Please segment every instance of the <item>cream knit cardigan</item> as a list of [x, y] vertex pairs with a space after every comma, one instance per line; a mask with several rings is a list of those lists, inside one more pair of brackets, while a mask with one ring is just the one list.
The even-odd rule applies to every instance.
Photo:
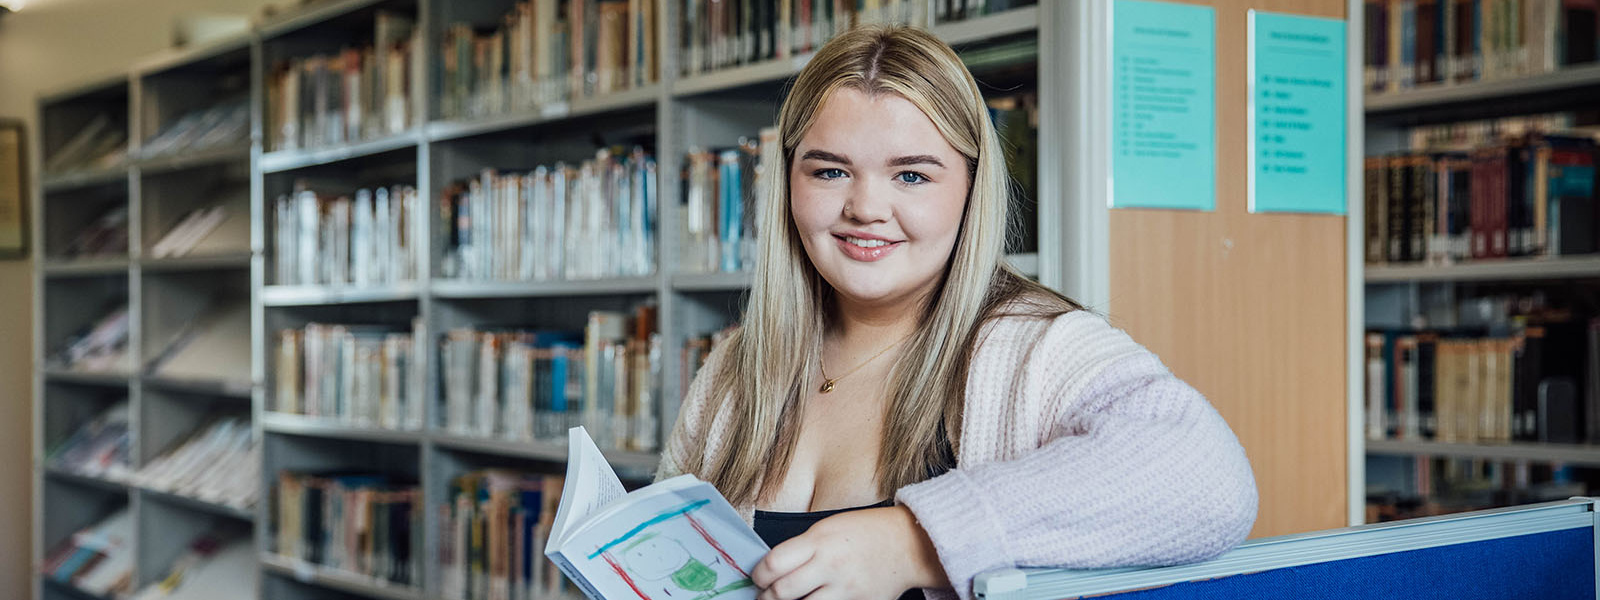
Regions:
[[[1091, 568], [1176, 564], [1210, 559], [1244, 540], [1257, 514], [1257, 493], [1248, 459], [1228, 425], [1200, 393], [1172, 375], [1156, 356], [1092, 312], [1076, 311], [1051, 319], [1007, 316], [986, 324], [970, 366], [956, 469], [941, 476], [899, 489], [894, 499], [911, 510], [932, 541], [960, 600], [971, 600], [971, 580], [984, 570], [1016, 566]], [[729, 412], [724, 408], [707, 423], [710, 385], [703, 374], [693, 381], [661, 460], [657, 479], [707, 469], [708, 465], [682, 465], [689, 447], [704, 445], [707, 458], [721, 451]], [[716, 372], [724, 353], [714, 350], [700, 374]], [[950, 600], [950, 589], [929, 589], [929, 600]], [[736, 506], [747, 521], [753, 519], [754, 506]]]

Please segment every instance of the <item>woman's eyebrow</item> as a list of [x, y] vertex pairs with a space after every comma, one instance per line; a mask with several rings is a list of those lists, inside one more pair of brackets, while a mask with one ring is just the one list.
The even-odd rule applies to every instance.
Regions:
[[842, 164], [847, 166], [851, 165], [851, 161], [846, 157], [841, 155], [821, 150], [812, 149], [807, 151], [802, 155], [801, 160], [818, 160]]
[[928, 164], [936, 166], [940, 168], [945, 168], [945, 165], [938, 158], [931, 155], [914, 155], [906, 156], [896, 157], [888, 161], [887, 165], [892, 167], [922, 164]]

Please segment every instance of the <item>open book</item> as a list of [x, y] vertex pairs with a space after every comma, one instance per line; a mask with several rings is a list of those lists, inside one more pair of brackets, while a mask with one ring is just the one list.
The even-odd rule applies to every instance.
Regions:
[[681, 475], [626, 494], [618, 477], [583, 427], [570, 428], [567, 473], [545, 554], [593, 600], [753, 600], [759, 592], [748, 575], [769, 549], [714, 487], [690, 475]]

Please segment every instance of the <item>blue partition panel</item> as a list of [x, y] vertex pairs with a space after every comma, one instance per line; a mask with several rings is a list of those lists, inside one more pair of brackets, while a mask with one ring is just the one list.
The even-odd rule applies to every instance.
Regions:
[[1314, 564], [1179, 584], [1114, 595], [1119, 600], [1161, 600], [1174, 599], [1209, 600], [1277, 599], [1340, 600], [1359, 599], [1382, 600], [1596, 600], [1595, 531], [1591, 528], [1577, 528]]

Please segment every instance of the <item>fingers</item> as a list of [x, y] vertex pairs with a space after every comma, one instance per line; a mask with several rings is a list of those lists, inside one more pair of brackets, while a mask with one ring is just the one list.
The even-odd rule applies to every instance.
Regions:
[[774, 547], [760, 562], [751, 573], [752, 580], [758, 588], [767, 589], [777, 580], [793, 571], [811, 559], [816, 548], [806, 540], [804, 536], [799, 536]]
[[770, 585], [764, 588], [756, 600], [798, 600], [802, 598], [813, 599], [822, 591], [829, 575], [826, 569], [820, 567], [817, 561], [810, 561], [780, 577]]

